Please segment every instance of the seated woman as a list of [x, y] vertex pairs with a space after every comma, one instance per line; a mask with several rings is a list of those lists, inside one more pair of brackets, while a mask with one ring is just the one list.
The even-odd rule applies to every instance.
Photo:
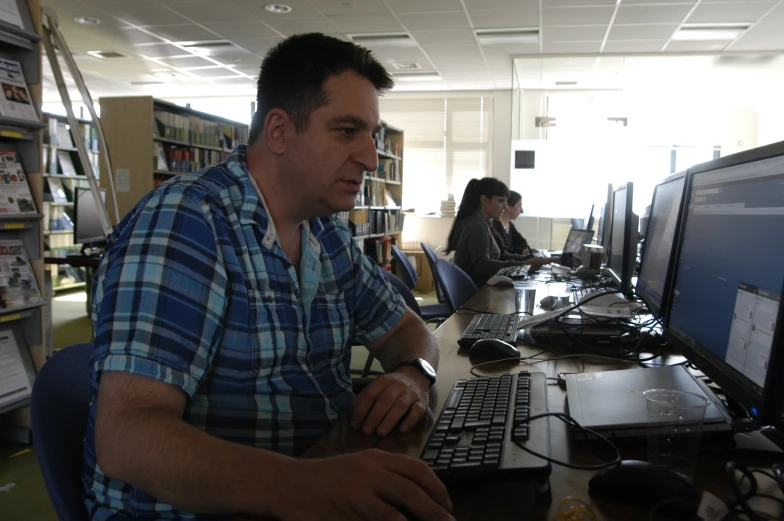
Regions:
[[522, 195], [515, 191], [510, 191], [507, 200], [507, 208], [498, 219], [493, 221], [491, 230], [494, 238], [502, 253], [509, 253], [517, 255], [528, 256], [535, 252], [529, 250], [529, 246], [526, 240], [517, 230], [512, 222], [523, 212], [522, 203]]
[[454, 251], [454, 262], [469, 275], [479, 288], [500, 269], [504, 267], [524, 264], [531, 265], [534, 270], [549, 262], [550, 259], [528, 258], [508, 253], [502, 253], [492, 236], [491, 227], [492, 222], [500, 217], [507, 205], [508, 189], [504, 183], [494, 178], [471, 179], [466, 188], [453, 225], [449, 235], [447, 253]]

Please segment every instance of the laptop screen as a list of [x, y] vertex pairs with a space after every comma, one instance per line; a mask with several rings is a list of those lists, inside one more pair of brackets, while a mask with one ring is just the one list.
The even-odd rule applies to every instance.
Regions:
[[784, 224], [784, 155], [696, 173], [692, 176], [683, 223], [682, 240], [676, 266], [672, 300], [667, 326], [669, 332], [682, 342], [687, 356], [701, 359], [696, 365], [729, 392], [728, 385], [736, 385], [739, 396], [762, 398], [766, 384], [784, 278], [784, 241], [780, 240]]

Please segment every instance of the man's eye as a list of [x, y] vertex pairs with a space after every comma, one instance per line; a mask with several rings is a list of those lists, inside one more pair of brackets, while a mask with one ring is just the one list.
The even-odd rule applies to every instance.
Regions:
[[344, 136], [348, 137], [352, 136], [356, 133], [356, 129], [354, 128], [347, 127], [345, 128], [340, 128], [339, 130]]

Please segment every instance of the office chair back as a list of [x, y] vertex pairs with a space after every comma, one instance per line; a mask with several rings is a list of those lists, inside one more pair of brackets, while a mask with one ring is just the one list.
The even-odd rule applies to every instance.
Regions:
[[397, 290], [403, 298], [407, 306], [413, 310], [417, 315], [421, 317], [421, 309], [414, 295], [405, 282], [389, 271], [382, 270], [382, 273], [391, 286]]
[[435, 263], [435, 271], [442, 286], [448, 310], [452, 314], [461, 307], [479, 290], [471, 278], [458, 266], [444, 259], [437, 259]]
[[415, 267], [411, 263], [407, 256], [396, 245], [391, 245], [392, 254], [396, 261], [399, 274], [401, 279], [410, 290], [413, 290], [418, 279]]
[[424, 242], [421, 242], [420, 244], [424, 252], [428, 262], [435, 284], [437, 293], [438, 301], [444, 303], [445, 299], [443, 294], [443, 290], [437, 276], [435, 269], [435, 263], [438, 257], [434, 250], [428, 245]]
[[58, 517], [62, 521], [87, 521], [88, 516], [84, 501], [84, 493], [81, 479], [83, 444], [92, 394], [90, 379], [90, 362], [93, 349], [93, 343], [79, 343], [58, 351], [45, 363], [36, 378], [32, 392], [31, 407], [32, 432], [35, 449], [46, 487]]

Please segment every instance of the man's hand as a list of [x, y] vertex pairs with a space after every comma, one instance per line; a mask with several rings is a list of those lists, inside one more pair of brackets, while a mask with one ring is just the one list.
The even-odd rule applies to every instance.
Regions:
[[420, 422], [428, 408], [429, 402], [429, 380], [414, 367], [405, 366], [392, 373], [379, 377], [366, 387], [353, 402], [351, 423], [354, 428], [360, 429], [367, 435], [374, 433], [382, 436], [386, 435], [404, 418], [399, 428], [401, 432], [408, 432]]
[[433, 521], [450, 521], [452, 505], [446, 488], [429, 467], [421, 460], [376, 449], [371, 449], [350, 454], [322, 459], [298, 460], [291, 465], [285, 480], [290, 489], [280, 496], [275, 517], [284, 521], [356, 521], [360, 520], [385, 521], [406, 521], [401, 511], [418, 519]]
[[530, 271], [534, 271], [538, 270], [541, 266], [550, 263], [549, 259], [545, 258], [532, 258], [527, 260], [522, 263], [530, 266]]

